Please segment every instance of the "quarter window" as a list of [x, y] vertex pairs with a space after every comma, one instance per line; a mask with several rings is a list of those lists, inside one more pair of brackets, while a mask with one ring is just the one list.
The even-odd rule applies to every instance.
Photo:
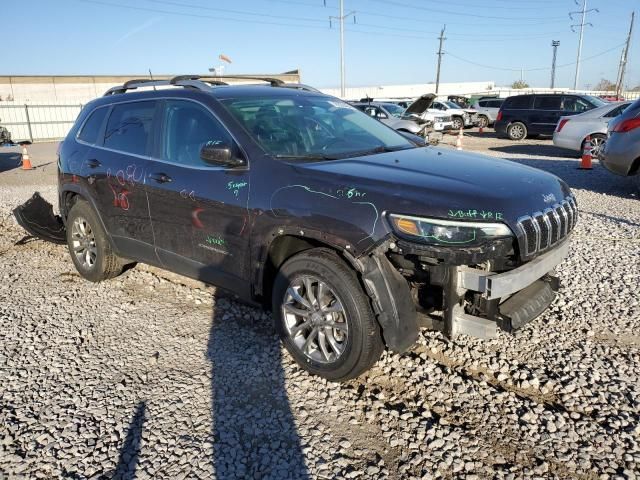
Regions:
[[603, 116], [606, 118], [611, 118], [616, 117], [622, 113], [629, 105], [627, 104], [623, 104], [625, 105], [620, 105], [610, 111], [606, 114]]
[[155, 110], [156, 101], [144, 101], [118, 104], [113, 107], [107, 126], [104, 139], [104, 146], [116, 150], [128, 153], [140, 155], [144, 155], [146, 152]]
[[181, 100], [168, 100], [165, 105], [163, 121], [164, 128], [161, 158], [171, 162], [186, 166], [207, 166], [200, 158], [200, 151], [206, 143], [235, 145], [228, 132], [208, 110], [197, 103]]
[[102, 107], [94, 110], [90, 115], [82, 127], [82, 129], [78, 135], [78, 139], [90, 144], [94, 144], [97, 142], [98, 136], [104, 122], [104, 120], [108, 111], [108, 108]]

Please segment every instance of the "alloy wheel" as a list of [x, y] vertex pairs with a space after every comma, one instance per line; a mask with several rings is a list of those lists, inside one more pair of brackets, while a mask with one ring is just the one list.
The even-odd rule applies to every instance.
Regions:
[[94, 267], [97, 257], [97, 249], [93, 230], [87, 220], [82, 217], [78, 217], [73, 221], [71, 233], [72, 250], [78, 261], [85, 269], [90, 269]]
[[346, 349], [349, 332], [345, 308], [337, 294], [324, 282], [318, 278], [310, 275], [304, 275], [293, 279], [285, 293], [284, 300], [282, 304], [282, 315], [285, 327], [293, 345], [307, 358], [320, 363], [332, 363], [338, 360]]
[[516, 140], [519, 140], [523, 138], [525, 134], [524, 128], [520, 125], [514, 125], [511, 127], [510, 134], [511, 132], [511, 137]]
[[592, 157], [597, 158], [598, 158], [604, 146], [606, 140], [604, 138], [600, 137], [594, 137], [592, 138], [591, 139], [591, 150], [590, 152]]

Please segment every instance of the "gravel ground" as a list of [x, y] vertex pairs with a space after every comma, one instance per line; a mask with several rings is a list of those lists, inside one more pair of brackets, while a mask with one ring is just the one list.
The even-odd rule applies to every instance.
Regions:
[[[589, 172], [576, 170], [577, 160], [541, 140], [516, 144], [470, 133], [464, 147], [542, 168], [563, 177], [573, 188], [582, 211], [570, 256], [558, 270], [564, 286], [550, 310], [514, 336], [501, 333], [496, 340], [484, 341], [463, 337], [449, 343], [440, 333], [424, 332], [415, 350], [403, 356], [388, 354], [366, 375], [341, 386], [305, 374], [280, 347], [267, 314], [241, 304], [203, 284], [140, 265], [113, 280], [95, 285], [78, 278], [65, 247], [33, 241], [15, 245], [25, 235], [8, 213], [37, 189], [52, 201], [56, 196], [51, 172], [18, 172], [9, 169], [0, 176], [0, 478], [393, 478], [547, 478], [580, 479], [640, 477], [640, 203], [631, 183], [597, 167]], [[33, 154], [37, 166], [48, 162], [45, 148], [40, 156]]]

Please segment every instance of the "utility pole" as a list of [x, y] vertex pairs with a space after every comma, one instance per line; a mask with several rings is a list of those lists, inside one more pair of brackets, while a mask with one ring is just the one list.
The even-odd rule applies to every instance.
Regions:
[[438, 94], [439, 90], [440, 77], [441, 65], [442, 55], [444, 54], [442, 50], [444, 40], [446, 40], [446, 36], [445, 38], [444, 35], [446, 28], [446, 24], [441, 31], [439, 39], [439, 50], [437, 54], [438, 55], [437, 70], [436, 82], [435, 93]]
[[626, 44], [623, 50], [621, 59], [620, 63], [619, 72], [618, 78], [616, 84], [616, 96], [620, 97], [624, 88], [624, 79], [628, 57], [630, 45], [633, 30], [634, 22], [635, 12], [632, 12], [630, 26]]
[[[588, 25], [593, 27], [594, 26], [590, 23], [585, 22], [587, 14], [593, 11], [598, 12], [598, 9], [587, 9], [587, 0], [583, 0], [582, 5], [582, 10], [575, 12], [570, 12], [569, 16], [573, 21], [573, 15], [581, 14], [581, 20], [579, 24], [573, 25], [572, 24], [571, 28], [575, 33], [575, 27], [580, 27], [578, 49], [576, 65], [576, 69], [574, 81], [574, 91], [578, 88], [579, 77], [580, 73], [580, 66], [582, 49], [583, 43], [584, 27]], [[574, 0], [577, 6], [579, 5], [578, 0]]]
[[554, 90], [555, 84], [555, 77], [556, 65], [557, 53], [557, 49], [560, 44], [560, 41], [554, 40], [552, 40], [553, 54], [552, 62], [551, 77], [551, 83], [550, 88]]
[[330, 27], [332, 26], [331, 21], [333, 19], [339, 20], [340, 24], [340, 82], [341, 98], [345, 98], [345, 68], [344, 45], [344, 20], [349, 17], [353, 15], [354, 17], [354, 24], [355, 22], [355, 11], [351, 11], [344, 15], [344, 0], [340, 0], [340, 14], [338, 17], [332, 16], [329, 17], [330, 23]]

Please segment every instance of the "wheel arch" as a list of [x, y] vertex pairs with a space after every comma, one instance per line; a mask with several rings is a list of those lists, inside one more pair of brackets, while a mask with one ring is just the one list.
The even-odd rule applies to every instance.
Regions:
[[114, 248], [114, 243], [110, 233], [106, 226], [95, 201], [91, 195], [79, 184], [68, 184], [60, 188], [59, 195], [59, 201], [60, 213], [64, 223], [66, 226], [67, 219], [69, 212], [75, 203], [79, 200], [83, 200], [87, 202], [94, 211], [101, 225], [112, 248]]

